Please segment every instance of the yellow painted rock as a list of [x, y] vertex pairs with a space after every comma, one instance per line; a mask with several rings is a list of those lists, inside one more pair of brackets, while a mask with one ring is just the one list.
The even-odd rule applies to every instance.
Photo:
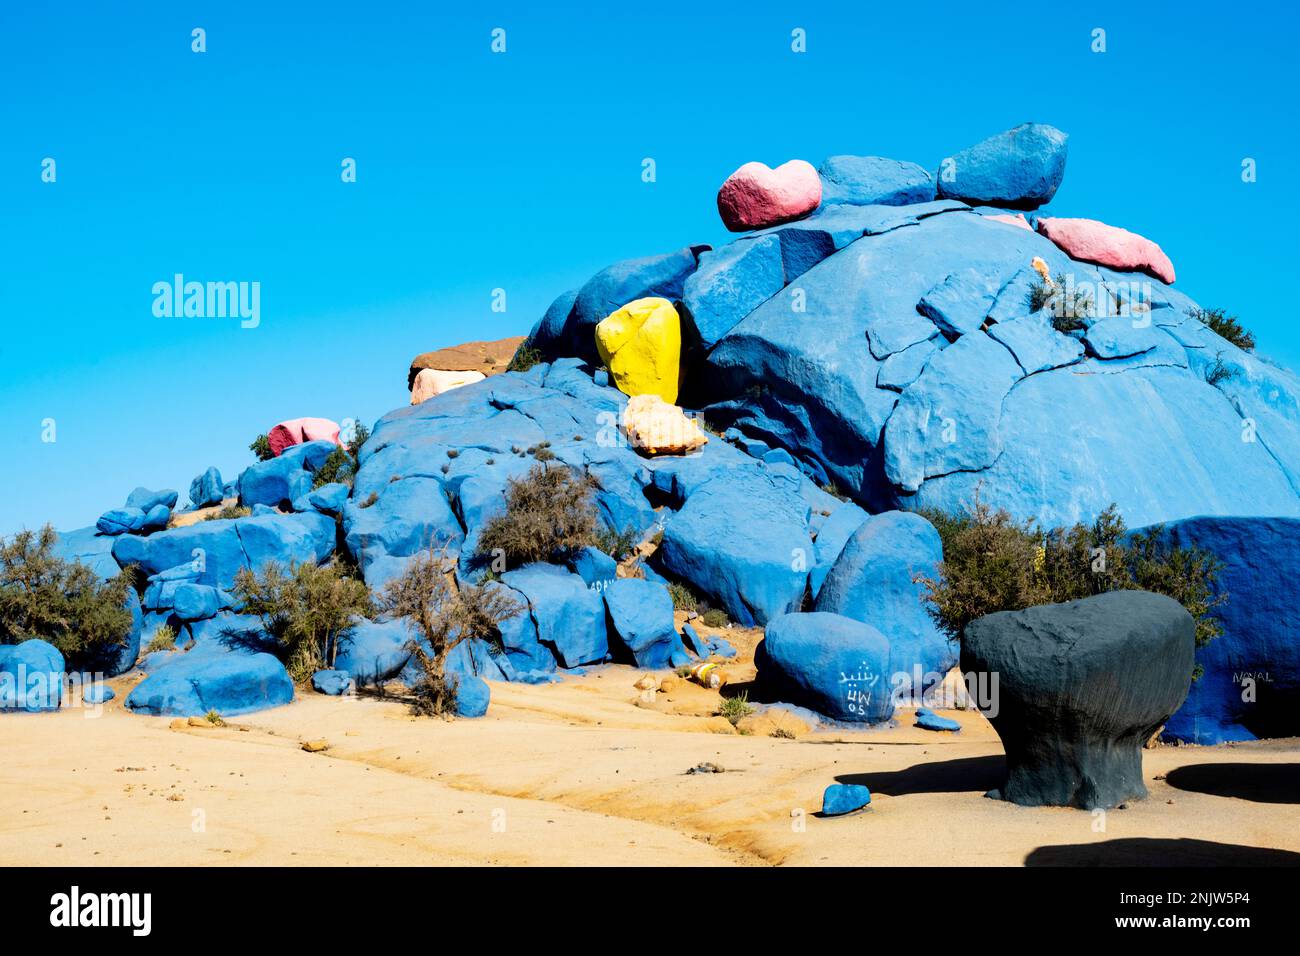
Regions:
[[615, 385], [627, 395], [654, 394], [673, 405], [676, 401], [679, 386], [681, 341], [680, 319], [671, 302], [663, 298], [648, 297], [629, 302], [601, 321], [595, 328], [597, 350], [608, 369]]

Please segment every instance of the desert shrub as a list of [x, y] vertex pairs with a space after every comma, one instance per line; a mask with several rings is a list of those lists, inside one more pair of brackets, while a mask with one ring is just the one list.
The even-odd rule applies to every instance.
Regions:
[[377, 492], [373, 491], [359, 504], [359, 508], [368, 508], [374, 505], [378, 500], [379, 496]]
[[226, 723], [217, 710], [211, 709], [204, 715], [204, 720], [209, 724], [215, 727], [225, 727]]
[[501, 587], [462, 585], [457, 588], [444, 568], [447, 556], [430, 548], [413, 558], [403, 575], [388, 584], [380, 600], [381, 608], [391, 616], [408, 618], [421, 638], [408, 644], [421, 675], [411, 690], [413, 694], [412, 710], [420, 715], [439, 716], [455, 712], [456, 683], [447, 679], [446, 664], [450, 652], [465, 640], [482, 639], [497, 652], [502, 652], [499, 623], [522, 612], [523, 607]]
[[1219, 351], [1214, 362], [1205, 369], [1204, 378], [1208, 385], [1215, 387], [1234, 378], [1236, 374], [1236, 370], [1224, 361], [1223, 353]]
[[244, 603], [244, 613], [259, 616], [265, 630], [275, 641], [291, 677], [298, 682], [307, 681], [316, 670], [333, 666], [340, 640], [345, 639], [357, 616], [370, 616], [373, 612], [370, 594], [364, 582], [351, 575], [345, 565], [332, 561], [320, 566], [308, 563], [290, 565], [287, 573], [278, 563], [270, 562], [258, 573], [244, 567], [235, 574], [234, 593]]
[[706, 626], [717, 629], [726, 627], [729, 622], [729, 620], [725, 612], [720, 609], [714, 608], [708, 608], [702, 612], [700, 619], [701, 623]]
[[235, 519], [248, 516], [252, 513], [251, 508], [234, 504], [224, 506], [217, 511], [205, 516], [204, 521], [214, 520]]
[[536, 463], [525, 475], [508, 480], [504, 494], [505, 509], [485, 523], [479, 536], [478, 553], [480, 559], [489, 560], [496, 554], [504, 555], [508, 567], [532, 562], [562, 559], [582, 547], [597, 543], [598, 524], [590, 487], [586, 481], [575, 478], [566, 467]]
[[1253, 351], [1256, 345], [1255, 336], [1243, 327], [1236, 316], [1227, 316], [1224, 309], [1204, 309], [1193, 307], [1187, 310], [1187, 315], [1203, 323], [1222, 338], [1244, 351]]
[[849, 499], [847, 495], [839, 489], [835, 481], [831, 481], [821, 487], [821, 490], [832, 497], [842, 501], [848, 501]]
[[531, 345], [531, 341], [527, 339], [518, 346], [507, 367], [507, 372], [525, 372], [541, 362], [543, 358], [541, 351]]
[[596, 547], [608, 554], [616, 561], [621, 561], [628, 557], [638, 542], [640, 536], [638, 531], [633, 527], [628, 527], [620, 531], [612, 529], [604, 525], [598, 525], [595, 531], [593, 540]]
[[355, 427], [352, 437], [345, 443], [334, 449], [313, 475], [313, 488], [318, 488], [331, 483], [339, 482], [352, 486], [358, 466], [358, 452], [370, 435], [369, 429], [359, 422]]
[[699, 604], [699, 599], [689, 587], [679, 582], [669, 582], [669, 592], [673, 602], [674, 609], [685, 611], [697, 611]]
[[54, 552], [58, 537], [48, 523], [38, 532], [23, 530], [8, 539], [0, 539], [0, 644], [14, 644], [37, 637], [55, 646], [65, 657], [124, 645], [132, 625], [132, 616], [124, 604], [135, 580], [134, 565], [107, 581], [103, 581], [86, 565], [58, 557]]
[[250, 444], [249, 449], [252, 451], [259, 461], [267, 461], [275, 457], [269, 442], [269, 438], [267, 434], [259, 434]]
[[735, 696], [722, 698], [719, 708], [719, 714], [727, 719], [733, 726], [737, 724], [745, 717], [755, 712], [756, 708], [748, 702], [746, 691]]
[[1114, 504], [1100, 513], [1092, 524], [1042, 530], [1032, 521], [1017, 522], [1004, 510], [995, 510], [977, 498], [971, 508], [957, 515], [922, 512], [939, 530], [945, 548], [937, 577], [918, 575], [916, 580], [924, 586], [931, 616], [951, 637], [959, 637], [971, 621], [996, 611], [1017, 610], [1040, 604], [1068, 602], [1114, 590], [1141, 589], [1165, 594], [1179, 601], [1195, 619], [1198, 647], [1222, 632], [1219, 624], [1208, 613], [1228, 600], [1226, 595], [1212, 595], [1222, 565], [1205, 549], [1174, 547], [1163, 542], [1160, 527], [1130, 535]]
[[158, 627], [144, 648], [144, 653], [147, 654], [174, 649], [177, 633], [171, 626], [164, 624]]
[[1063, 273], [1058, 273], [1053, 284], [1044, 277], [1029, 291], [1027, 305], [1032, 313], [1049, 307], [1052, 314], [1051, 324], [1059, 332], [1066, 333], [1087, 328], [1084, 319], [1094, 314], [1093, 301], [1090, 294], [1079, 290], [1071, 284]]

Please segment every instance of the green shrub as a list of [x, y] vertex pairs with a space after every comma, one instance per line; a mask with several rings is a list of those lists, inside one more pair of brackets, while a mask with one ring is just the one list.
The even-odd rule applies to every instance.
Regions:
[[675, 610], [690, 611], [698, 611], [699, 599], [689, 587], [679, 582], [670, 582], [669, 591]]
[[726, 627], [729, 622], [729, 620], [725, 612], [716, 608], [709, 608], [702, 612], [700, 619], [701, 623], [705, 626], [717, 629]]
[[1187, 310], [1187, 315], [1203, 323], [1222, 338], [1246, 352], [1253, 351], [1256, 345], [1255, 336], [1243, 327], [1236, 316], [1227, 316], [1224, 309], [1204, 309], [1193, 307]]
[[206, 515], [204, 521], [215, 520], [236, 519], [250, 515], [252, 512], [251, 508], [234, 504], [224, 506], [217, 511]]
[[252, 451], [259, 461], [267, 461], [275, 457], [270, 445], [268, 436], [265, 434], [259, 434], [250, 444], [249, 449]]
[[628, 557], [638, 542], [640, 535], [634, 527], [627, 527], [620, 532], [603, 525], [598, 525], [594, 535], [594, 542], [595, 546], [612, 557], [616, 561], [621, 561]]
[[132, 616], [125, 605], [135, 578], [134, 565], [107, 581], [103, 581], [86, 565], [55, 556], [58, 535], [48, 523], [38, 532], [23, 530], [8, 539], [0, 539], [0, 644], [14, 644], [37, 637], [55, 646], [66, 658], [115, 646], [124, 646], [132, 625]]
[[524, 476], [508, 479], [504, 495], [505, 509], [484, 524], [478, 542], [478, 557], [489, 561], [498, 554], [504, 555], [507, 567], [533, 562], [563, 559], [582, 547], [597, 544], [598, 524], [590, 486], [586, 481], [575, 478], [567, 467], [536, 463]]
[[743, 718], [755, 712], [756, 708], [748, 702], [746, 691], [735, 696], [723, 698], [719, 707], [719, 714], [724, 717], [734, 726], [740, 722]]
[[1198, 647], [1219, 635], [1221, 627], [1208, 613], [1226, 601], [1226, 595], [1213, 596], [1213, 588], [1222, 565], [1204, 549], [1172, 547], [1162, 543], [1159, 527], [1128, 536], [1126, 525], [1113, 504], [1090, 524], [1041, 531], [1034, 521], [1017, 522], [1004, 510], [995, 510], [977, 498], [969, 511], [954, 515], [931, 511], [920, 512], [938, 528], [945, 549], [937, 578], [919, 574], [915, 579], [924, 586], [930, 613], [940, 627], [952, 637], [958, 638], [971, 621], [997, 611], [1022, 609], [1036, 605], [1072, 601], [1114, 590], [1141, 589], [1165, 594], [1179, 601], [1195, 619]]
[[177, 633], [171, 626], [164, 624], [157, 628], [144, 649], [144, 653], [148, 654], [163, 651], [174, 650]]
[[1235, 369], [1224, 361], [1223, 353], [1219, 351], [1214, 362], [1204, 370], [1204, 380], [1211, 386], [1215, 387], [1234, 378], [1237, 374]]
[[382, 609], [394, 617], [408, 618], [421, 638], [407, 644], [420, 669], [420, 677], [411, 689], [413, 694], [412, 710], [420, 715], [439, 716], [455, 712], [456, 694], [454, 683], [448, 681], [446, 662], [451, 651], [464, 640], [478, 639], [486, 641], [497, 654], [503, 652], [499, 627], [501, 622], [522, 612], [524, 608], [501, 588], [466, 585], [456, 586], [443, 569], [448, 557], [430, 548], [411, 561], [403, 575], [388, 584], [380, 600]]
[[259, 616], [267, 633], [276, 641], [290, 676], [297, 682], [305, 682], [316, 670], [333, 666], [340, 640], [346, 639], [356, 616], [369, 617], [373, 612], [370, 593], [363, 581], [352, 576], [344, 565], [332, 561], [320, 566], [308, 563], [291, 565], [287, 573], [275, 562], [268, 563], [258, 574], [244, 567], [235, 574], [234, 593], [244, 604], [244, 613]]
[[318, 488], [331, 483], [340, 482], [352, 487], [358, 467], [358, 452], [369, 436], [369, 430], [364, 424], [357, 424], [351, 439], [333, 450], [313, 476], [313, 488]]
[[507, 367], [507, 372], [525, 372], [541, 362], [543, 358], [541, 351], [533, 346], [527, 339], [518, 346]]
[[1083, 320], [1094, 315], [1093, 299], [1089, 293], [1077, 290], [1063, 273], [1058, 273], [1053, 284], [1044, 277], [1040, 279], [1039, 284], [1031, 289], [1027, 298], [1027, 305], [1032, 313], [1049, 307], [1052, 314], [1051, 324], [1059, 332], [1066, 333], [1087, 328]]

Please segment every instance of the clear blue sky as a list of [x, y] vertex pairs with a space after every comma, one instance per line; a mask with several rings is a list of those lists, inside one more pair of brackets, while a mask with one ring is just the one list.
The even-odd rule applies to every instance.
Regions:
[[[951, 152], [1028, 119], [1051, 123], [1072, 134], [1066, 176], [1052, 211], [1121, 224], [1159, 241], [1177, 266], [1180, 287], [1206, 305], [1224, 305], [1258, 333], [1261, 352], [1300, 367], [1300, 336], [1290, 299], [1295, 283], [1296, 164], [1297, 16], [1280, 3], [1099, 3], [1077, 12], [1059, 4], [812, 4], [748, 2], [741, 13], [711, 12], [703, 2], [632, 4], [604, 13], [591, 4], [534, 4], [338, 3], [6, 3], [0, 17], [0, 296], [5, 329], [0, 348], [0, 534], [49, 520], [62, 529], [88, 525], [139, 484], [187, 489], [190, 478], [212, 463], [229, 479], [251, 461], [246, 444], [278, 420], [305, 415], [372, 420], [406, 401], [405, 370], [414, 353], [465, 340], [524, 333], [554, 296], [612, 261], [726, 238], [713, 205], [717, 186], [740, 163], [870, 153], [935, 165]], [[155, 318], [151, 286], [179, 272], [190, 279], [261, 282], [261, 326], [242, 330], [235, 319]], [[1242, 158], [1258, 161], [1258, 183], [1241, 183]], [[342, 158], [357, 159], [358, 182], [340, 182]], [[207, 30], [207, 53], [191, 53], [191, 28]], [[492, 28], [506, 29], [507, 53], [490, 52]], [[641, 182], [642, 158], [656, 159], [658, 182]], [[1106, 29], [1107, 53], [1090, 52], [1093, 28]], [[57, 183], [41, 183], [43, 158], [57, 160]], [[790, 51], [793, 28], [807, 30], [807, 53]], [[490, 311], [495, 287], [507, 289], [507, 312]], [[53, 418], [58, 440], [42, 442], [42, 421]]]

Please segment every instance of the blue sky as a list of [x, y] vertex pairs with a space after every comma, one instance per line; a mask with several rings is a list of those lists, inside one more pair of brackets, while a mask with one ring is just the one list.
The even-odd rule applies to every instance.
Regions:
[[[180, 489], [209, 464], [231, 479], [252, 460], [246, 444], [277, 421], [303, 415], [372, 420], [407, 401], [405, 370], [415, 353], [462, 341], [525, 333], [553, 297], [614, 260], [726, 239], [713, 202], [719, 184], [740, 163], [871, 153], [936, 166], [944, 156], [1024, 120], [1050, 122], [1072, 135], [1066, 177], [1051, 210], [1120, 224], [1160, 242], [1178, 269], [1178, 285], [1204, 305], [1226, 307], [1257, 333], [1262, 353], [1300, 367], [1300, 340], [1287, 293], [1295, 282], [1296, 161], [1297, 15], [1280, 4], [1031, 4], [746, 4], [658, 3], [600, 12], [591, 4], [471, 4], [449, 13], [430, 3], [167, 3], [6, 5], [0, 17], [0, 299], [5, 325], [0, 347], [0, 534], [50, 521], [62, 529], [90, 524], [137, 485]], [[151, 288], [178, 272], [188, 279], [261, 283], [261, 325], [245, 330], [236, 319], [155, 318]], [[357, 183], [340, 182], [343, 158], [357, 160]], [[207, 53], [191, 52], [192, 28], [206, 29]], [[807, 30], [807, 53], [790, 51], [793, 28]], [[1240, 181], [1244, 157], [1257, 160], [1258, 182]], [[495, 27], [506, 29], [506, 54], [490, 52]], [[655, 158], [657, 182], [641, 182], [643, 158]], [[493, 288], [506, 289], [507, 312], [491, 311]], [[57, 182], [40, 181], [44, 158], [56, 160]], [[1106, 30], [1106, 53], [1090, 51], [1096, 27]], [[56, 441], [42, 441], [45, 420], [54, 419]]]

